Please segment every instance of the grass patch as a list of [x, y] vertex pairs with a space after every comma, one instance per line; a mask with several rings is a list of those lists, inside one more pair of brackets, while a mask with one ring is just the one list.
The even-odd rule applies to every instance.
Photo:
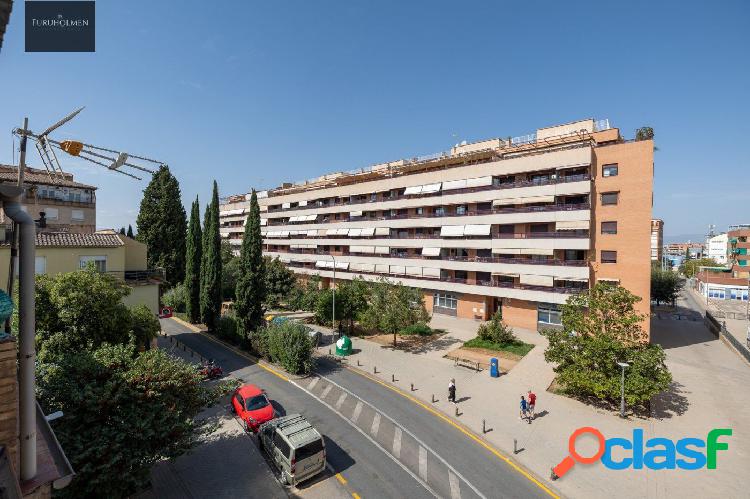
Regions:
[[520, 341], [516, 341], [505, 343], [496, 343], [491, 341], [483, 340], [477, 337], [468, 341], [463, 344], [464, 347], [479, 348], [490, 350], [508, 352], [523, 357], [533, 349], [534, 345]]
[[408, 335], [429, 336], [435, 333], [427, 324], [422, 323], [418, 323], [406, 327], [399, 332], [399, 334], [404, 335]]

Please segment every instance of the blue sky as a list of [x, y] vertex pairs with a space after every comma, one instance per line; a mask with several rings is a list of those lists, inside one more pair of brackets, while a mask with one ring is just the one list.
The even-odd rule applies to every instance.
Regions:
[[[586, 2], [290, 1], [272, 2], [138, 1], [97, 1], [96, 54], [23, 53], [23, 2], [16, 0], [0, 60], [0, 163], [12, 162], [11, 130], [28, 115], [33, 129], [40, 129], [81, 104], [88, 108], [54, 137], [77, 139], [165, 161], [180, 181], [186, 206], [198, 194], [204, 206], [214, 177], [223, 195], [314, 177], [324, 173], [445, 150], [455, 142], [530, 133], [539, 127], [590, 117], [607, 118], [629, 138], [638, 126], [654, 126], [657, 141], [654, 216], [664, 218], [666, 235], [703, 234], [710, 222], [723, 229], [729, 224], [750, 222], [749, 166], [750, 4], [746, 2]], [[98, 226], [112, 228], [134, 223], [144, 183], [66, 159], [63, 166], [80, 180], [98, 185]], [[35, 151], [30, 164], [39, 166]]]

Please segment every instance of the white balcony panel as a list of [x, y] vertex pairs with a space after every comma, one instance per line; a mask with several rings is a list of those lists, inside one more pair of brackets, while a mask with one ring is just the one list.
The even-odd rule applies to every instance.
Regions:
[[289, 218], [288, 222], [295, 222], [299, 221], [300, 217], [298, 216], [293, 216]]
[[556, 200], [554, 195], [546, 195], [544, 196], [531, 196], [520, 198], [519, 197], [518, 202], [522, 204], [541, 203], [552, 203]]
[[307, 200], [302, 200], [298, 202], [298, 206], [300, 207], [304, 207], [307, 206], [308, 202]]
[[552, 276], [548, 276], [528, 274], [520, 274], [520, 283], [530, 285], [545, 286], [552, 287], [554, 284], [554, 279]]
[[350, 246], [350, 252], [353, 252], [367, 254], [372, 254], [376, 251], [374, 246]]
[[288, 237], [289, 235], [289, 231], [280, 231], [279, 233], [279, 237]]
[[486, 236], [490, 235], [491, 231], [491, 225], [479, 224], [473, 224], [469, 225], [465, 225], [464, 230], [464, 236]]
[[260, 221], [260, 225], [263, 226], [267, 226], [268, 220], [266, 219], [261, 219]]
[[375, 270], [375, 264], [367, 263], [360, 263], [360, 270], [363, 272], [374, 272]]
[[437, 247], [424, 247], [422, 250], [421, 254], [424, 256], [439, 256], [441, 251], [441, 248]]
[[443, 183], [436, 183], [432, 184], [429, 184], [422, 186], [422, 189], [421, 194], [427, 194], [439, 192], [441, 188], [442, 184]]
[[405, 272], [407, 275], [418, 276], [422, 277], [422, 267], [410, 266], [406, 266], [405, 268]]
[[493, 181], [491, 176], [484, 176], [482, 177], [470, 178], [466, 180], [466, 188], [476, 187], [491, 186]]
[[337, 235], [340, 236], [347, 236], [349, 232], [349, 229], [347, 228], [342, 228], [337, 230]]
[[375, 232], [375, 228], [364, 228], [362, 229], [361, 230], [361, 234], [359, 234], [363, 237], [371, 237], [373, 236]]
[[389, 236], [390, 234], [390, 228], [386, 227], [379, 227], [375, 228], [375, 235], [378, 236]]
[[335, 268], [338, 270], [347, 270], [349, 267], [350, 263], [348, 262], [336, 261], [335, 264]]
[[569, 230], [590, 229], [590, 221], [557, 221], [556, 224], [556, 230]]
[[392, 274], [401, 275], [405, 274], [405, 268], [404, 266], [396, 265], [391, 265], [388, 271]]
[[350, 216], [353, 217], [360, 217], [364, 214], [363, 213], [362, 211], [352, 211], [351, 213], [350, 211]]
[[317, 262], [316, 260], [315, 266], [319, 268], [326, 268], [328, 263], [327, 261], [322, 261], [318, 260]]
[[287, 257], [279, 257], [279, 260], [284, 263], [289, 263], [291, 262], [291, 258]]
[[493, 201], [493, 206], [509, 206], [519, 204], [522, 202], [517, 198], [506, 198], [504, 199], [498, 199]]
[[352, 229], [349, 229], [348, 232], [348, 236], [351, 237], [360, 237], [362, 229], [356, 228]]
[[222, 233], [219, 235], [223, 238], [229, 238], [229, 234], [227, 233]]
[[[570, 249], [589, 250], [591, 242], [589, 238], [566, 238], [562, 237], [533, 239], [491, 239], [487, 238], [471, 239], [460, 238], [408, 239], [395, 239], [381, 238], [369, 240], [353, 240], [346, 238], [323, 238], [319, 236], [317, 239], [299, 239], [292, 242], [309, 242], [321, 245], [340, 245], [347, 246], [351, 244], [366, 243], [372, 245], [385, 245], [402, 248], [422, 248], [427, 244], [434, 247], [450, 248], [496, 249], [501, 253], [507, 253], [507, 249], [530, 249], [535, 248], [557, 250]], [[266, 234], [264, 244], [285, 244], [288, 240], [281, 240]]]
[[440, 232], [441, 237], [460, 237], [464, 236], [464, 225], [449, 225], [447, 226], [442, 226], [441, 229], [441, 234]]
[[492, 253], [495, 254], [506, 254], [517, 255], [521, 254], [522, 249], [508, 248], [492, 248]]
[[307, 230], [306, 233], [307, 237], [313, 237], [317, 236], [319, 231], [316, 229], [309, 229], [311, 230]]
[[532, 255], [542, 255], [551, 256], [554, 254], [554, 250], [550, 248], [523, 248], [518, 250], [519, 254]]
[[326, 236], [334, 236], [338, 234], [338, 229], [334, 228], [329, 228], [331, 229], [327, 229], [325, 233]]
[[389, 265], [377, 264], [375, 266], [375, 272], [382, 273], [389, 273]]
[[306, 221], [315, 221], [317, 218], [317, 214], [311, 214], [306, 217]]
[[376, 246], [375, 249], [375, 253], [378, 254], [389, 254], [390, 252], [390, 247], [386, 246]]
[[285, 202], [283, 203], [282, 204], [282, 209], [289, 209], [291, 207], [291, 203], [289, 202]]
[[467, 182], [465, 178], [460, 180], [458, 180], [443, 182], [442, 191], [461, 189], [467, 188], [466, 187]]
[[423, 276], [428, 277], [440, 278], [440, 272], [441, 274], [440, 268], [428, 267], [423, 267], [422, 270]]
[[558, 280], [562, 280], [576, 282], [587, 282], [590, 280], [586, 277], [587, 278], [573, 277], [566, 277], [562, 278], [557, 278]]
[[422, 191], [422, 185], [417, 185], [419, 186], [414, 186], [406, 187], [405, 192], [404, 190], [404, 195], [413, 195], [420, 194]]

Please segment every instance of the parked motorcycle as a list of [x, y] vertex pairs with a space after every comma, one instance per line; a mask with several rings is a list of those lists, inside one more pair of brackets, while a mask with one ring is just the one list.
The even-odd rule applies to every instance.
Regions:
[[199, 372], [203, 377], [206, 380], [214, 379], [218, 378], [223, 377], [223, 369], [212, 360], [209, 361], [202, 364], [199, 370]]

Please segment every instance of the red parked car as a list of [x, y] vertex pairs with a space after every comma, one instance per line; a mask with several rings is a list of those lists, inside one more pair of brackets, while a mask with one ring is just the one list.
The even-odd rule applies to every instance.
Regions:
[[233, 412], [239, 416], [243, 423], [243, 427], [247, 431], [257, 432], [259, 426], [264, 423], [274, 418], [276, 415], [272, 405], [265, 392], [256, 386], [251, 384], [245, 384], [235, 390], [231, 400]]

